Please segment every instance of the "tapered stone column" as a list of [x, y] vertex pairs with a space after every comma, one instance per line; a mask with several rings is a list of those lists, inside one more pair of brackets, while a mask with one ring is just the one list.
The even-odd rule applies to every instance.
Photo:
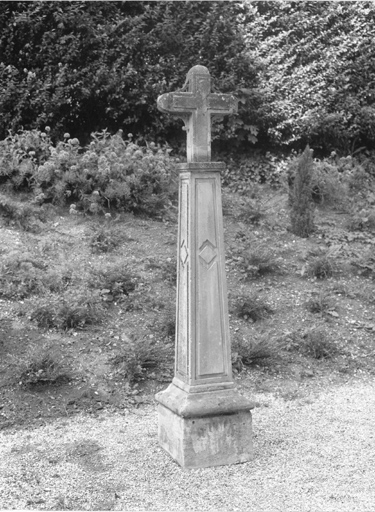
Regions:
[[169, 387], [156, 395], [158, 406], [160, 444], [182, 466], [187, 468], [202, 467], [250, 461], [253, 452], [252, 443], [251, 411], [253, 404], [239, 394], [232, 381], [230, 339], [229, 333], [221, 197], [220, 172], [224, 167], [223, 163], [210, 161], [210, 137], [211, 115], [230, 113], [236, 110], [236, 101], [231, 95], [210, 94], [210, 77], [207, 69], [202, 66], [196, 66], [190, 70], [187, 79], [187, 91], [165, 94], [158, 99], [158, 106], [162, 111], [171, 113], [184, 119], [188, 136], [188, 163], [179, 165], [179, 214], [177, 292], [175, 377]]

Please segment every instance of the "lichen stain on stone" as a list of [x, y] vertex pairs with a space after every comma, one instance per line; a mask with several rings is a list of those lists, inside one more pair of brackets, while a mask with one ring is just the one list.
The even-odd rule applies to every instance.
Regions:
[[209, 451], [210, 455], [220, 453], [223, 449], [224, 445], [230, 445], [233, 441], [232, 436], [230, 436], [225, 424], [220, 422], [215, 424], [207, 424], [196, 431], [191, 433], [191, 440], [193, 447], [193, 449], [196, 454]]

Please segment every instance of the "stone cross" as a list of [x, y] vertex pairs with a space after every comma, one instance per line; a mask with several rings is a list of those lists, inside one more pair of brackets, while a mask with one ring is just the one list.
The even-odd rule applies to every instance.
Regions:
[[158, 109], [184, 119], [187, 133], [187, 163], [179, 165], [179, 216], [177, 272], [176, 345], [175, 377], [167, 389], [157, 394], [159, 427], [159, 443], [184, 468], [202, 467], [244, 462], [252, 458], [251, 410], [254, 405], [239, 394], [234, 385], [232, 377], [227, 298], [221, 198], [220, 171], [225, 167], [223, 163], [211, 161], [211, 115], [235, 113], [237, 109], [237, 101], [232, 95], [211, 93], [209, 70], [202, 66], [195, 66], [188, 72], [185, 91], [164, 94], [158, 98]]
[[216, 115], [222, 116], [226, 114], [234, 114], [237, 110], [237, 101], [234, 96], [227, 94], [211, 93], [211, 80], [208, 68], [198, 65], [192, 68], [189, 72], [184, 86], [182, 91], [165, 94], [158, 98], [158, 107], [162, 112], [169, 113], [183, 119], [185, 123], [187, 134], [187, 162], [209, 162], [211, 159], [211, 116]]

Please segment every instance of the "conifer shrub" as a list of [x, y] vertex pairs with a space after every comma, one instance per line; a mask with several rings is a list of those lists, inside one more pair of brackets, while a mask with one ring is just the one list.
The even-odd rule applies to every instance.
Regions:
[[312, 197], [312, 185], [314, 166], [312, 155], [312, 150], [307, 146], [304, 152], [290, 168], [288, 179], [291, 228], [292, 233], [303, 238], [307, 238], [314, 230], [314, 207]]

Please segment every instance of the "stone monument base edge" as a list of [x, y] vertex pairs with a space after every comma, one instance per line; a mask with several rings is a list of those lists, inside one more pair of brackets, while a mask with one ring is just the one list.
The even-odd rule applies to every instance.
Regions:
[[244, 411], [249, 411], [254, 408], [254, 403], [239, 394], [236, 388], [223, 389], [204, 391], [197, 393], [186, 392], [172, 382], [166, 389], [156, 394], [155, 398], [158, 403], [170, 410], [179, 416], [186, 418], [190, 418], [220, 415], [233, 414]]
[[159, 393], [155, 397], [158, 403], [158, 436], [160, 446], [176, 460], [183, 468], [190, 469], [247, 462], [253, 459], [252, 428], [252, 418], [251, 409], [255, 406], [252, 402], [241, 396], [235, 388], [196, 393], [188, 393], [171, 383], [167, 389]]
[[160, 445], [183, 469], [190, 469], [242, 463], [250, 461], [254, 458], [252, 438], [252, 416], [250, 411], [241, 411], [236, 413], [190, 418], [184, 418], [168, 409], [159, 403], [158, 408], [158, 436]]

